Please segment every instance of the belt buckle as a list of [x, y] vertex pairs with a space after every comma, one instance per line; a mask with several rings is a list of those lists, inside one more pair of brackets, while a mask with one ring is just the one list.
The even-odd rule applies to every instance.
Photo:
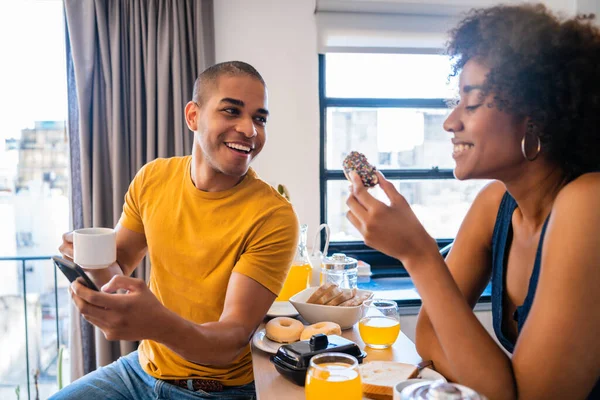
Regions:
[[197, 391], [201, 390], [207, 392], [219, 392], [223, 391], [223, 384], [219, 381], [215, 380], [195, 379], [189, 379], [185, 380], [184, 379], [180, 380], [176, 380], [175, 382], [177, 386], [193, 391]]

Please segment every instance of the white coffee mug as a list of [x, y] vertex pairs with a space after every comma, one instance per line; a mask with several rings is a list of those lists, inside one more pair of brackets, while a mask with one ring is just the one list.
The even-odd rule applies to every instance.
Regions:
[[108, 228], [86, 228], [73, 231], [74, 262], [83, 268], [90, 269], [101, 269], [109, 266], [116, 262], [116, 233], [114, 229]]

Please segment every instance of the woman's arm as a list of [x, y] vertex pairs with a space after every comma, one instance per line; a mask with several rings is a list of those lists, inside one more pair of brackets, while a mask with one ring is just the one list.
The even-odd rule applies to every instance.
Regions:
[[[490, 279], [491, 271], [491, 247], [492, 235], [500, 202], [506, 190], [505, 186], [500, 182], [495, 181], [485, 186], [477, 196], [462, 223], [451, 250], [445, 261], [453, 278], [472, 310]], [[450, 380], [456, 379], [451, 369], [428, 316], [427, 307], [422, 306], [418, 316], [416, 331], [416, 343], [417, 349], [422, 358], [434, 360], [434, 367]]]
[[600, 278], [600, 252], [597, 239], [600, 235], [600, 209], [597, 205], [597, 195], [600, 191], [600, 173], [598, 177], [581, 178], [564, 188], [556, 199], [543, 246], [543, 259], [537, 294], [527, 321], [519, 337], [512, 360], [498, 346], [478, 321], [434, 245], [422, 228], [403, 197], [384, 178], [381, 184], [392, 205], [387, 206], [373, 198], [353, 180], [353, 192], [348, 201], [351, 211], [348, 217], [364, 236], [367, 244], [400, 259], [410, 274], [420, 294], [448, 365], [457, 381], [471, 387], [492, 399], [566, 398], [573, 399], [585, 398], [600, 375], [600, 309], [600, 292], [596, 289]]
[[600, 192], [600, 173], [584, 175], [564, 187], [556, 198], [546, 232], [542, 253], [542, 264], [535, 298], [526, 323], [520, 333], [513, 355], [513, 366], [519, 398], [547, 398], [584, 399], [600, 378], [600, 295], [600, 209], [597, 196]]

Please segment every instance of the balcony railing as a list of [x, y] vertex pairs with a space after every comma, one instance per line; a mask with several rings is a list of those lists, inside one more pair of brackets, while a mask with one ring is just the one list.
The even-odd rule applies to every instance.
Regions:
[[[57, 375], [60, 376], [59, 370], [61, 341], [61, 330], [60, 322], [68, 320], [68, 313], [63, 313], [62, 318], [59, 312], [58, 285], [58, 279], [56, 269], [51, 264], [51, 256], [24, 256], [20, 257], [0, 257], [0, 269], [3, 279], [11, 274], [7, 270], [7, 264], [12, 264], [20, 268], [20, 274], [16, 296], [10, 295], [6, 297], [16, 298], [22, 289], [22, 306], [25, 334], [25, 363], [27, 380], [27, 399], [32, 400], [32, 387], [38, 397], [40, 391], [54, 391], [54, 384], [47, 385], [53, 373], [48, 373], [53, 367], [57, 368]], [[53, 290], [48, 286], [39, 290], [40, 298], [38, 303], [40, 313], [28, 310], [28, 276], [32, 272], [37, 273], [44, 272], [44, 276], [48, 270], [37, 269], [40, 261], [48, 261], [44, 267], [52, 267], [53, 283]], [[39, 317], [39, 327], [34, 324], [34, 335], [40, 330], [38, 338], [35, 342], [39, 347], [40, 352], [48, 353], [52, 346], [52, 335], [44, 335], [44, 327], [49, 334], [48, 329], [52, 330], [49, 319], [51, 308], [54, 308], [55, 322], [54, 326], [56, 342], [56, 356], [50, 355], [44, 360], [43, 354], [35, 354], [36, 363], [33, 372], [30, 363], [30, 352], [32, 351], [30, 341], [30, 330], [29, 321], [33, 312], [33, 318]], [[21, 377], [18, 382], [14, 382], [14, 374], [13, 379], [9, 379], [9, 383], [0, 381], [0, 398], [24, 398], [24, 393], [13, 393], [20, 390]], [[0, 372], [2, 369], [2, 363], [10, 361], [10, 357], [1, 357], [0, 362]], [[10, 329], [10, 320], [11, 313], [8, 311], [6, 325]], [[48, 336], [50, 336], [50, 344], [44, 349], [43, 342], [48, 342]], [[37, 382], [40, 376], [45, 378], [47, 382]], [[5, 397], [7, 389], [14, 397]], [[15, 340], [14, 336], [7, 335], [8, 340]], [[17, 343], [7, 343], [12, 346], [18, 347]], [[44, 280], [37, 276], [38, 280], [45, 284]], [[43, 371], [36, 371], [40, 366]], [[16, 360], [17, 363], [22, 363], [22, 360]], [[0, 300], [2, 300], [2, 293], [0, 293]], [[9, 369], [14, 370], [14, 365]], [[32, 321], [38, 323], [37, 319]], [[32, 264], [37, 264], [35, 268]]]

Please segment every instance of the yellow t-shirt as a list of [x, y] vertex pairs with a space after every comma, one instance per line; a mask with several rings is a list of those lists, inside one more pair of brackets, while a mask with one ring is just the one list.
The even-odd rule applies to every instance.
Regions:
[[[156, 160], [144, 166], [133, 180], [126, 195], [120, 224], [128, 229], [145, 234], [148, 246], [151, 268], [149, 287], [163, 305], [183, 318], [199, 324], [218, 320], [223, 310], [228, 281], [233, 271], [246, 275], [276, 294], [280, 291], [295, 253], [299, 230], [297, 218], [290, 203], [268, 184], [258, 178], [251, 168], [241, 183], [230, 189], [219, 192], [202, 192], [193, 185], [190, 172], [191, 156]], [[153, 377], [161, 379], [203, 378], [217, 380], [228, 386], [248, 384], [253, 380], [250, 345], [231, 366], [224, 368], [196, 364], [186, 360], [162, 344], [145, 339], [139, 346], [139, 361], [144, 370]]]

